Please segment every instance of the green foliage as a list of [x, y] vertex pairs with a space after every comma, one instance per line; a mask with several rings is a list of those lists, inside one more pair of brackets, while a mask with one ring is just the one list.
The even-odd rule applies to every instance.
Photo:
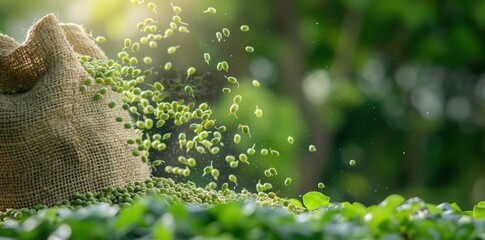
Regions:
[[312, 191], [303, 195], [303, 203], [307, 209], [308, 208], [310, 210], [314, 210], [318, 208], [323, 206], [327, 206], [329, 204], [330, 198], [319, 192], [313, 191]]
[[481, 202], [474, 206], [473, 211], [473, 218], [480, 219], [484, 219], [485, 221], [485, 201], [481, 201]]
[[366, 207], [358, 203], [332, 203], [310, 212], [295, 215], [280, 207], [261, 207], [252, 200], [240, 201], [220, 204], [212, 207], [202, 207], [198, 205], [187, 205], [179, 203], [167, 204], [167, 198], [153, 196], [141, 198], [135, 201], [132, 206], [121, 208], [104, 203], [91, 206], [75, 211], [64, 208], [53, 208], [44, 210], [22, 222], [12, 221], [5, 222], [0, 225], [0, 237], [20, 239], [45, 239], [55, 237], [62, 239], [183, 239], [195, 238], [240, 239], [483, 239], [485, 235], [485, 222], [481, 219], [474, 219], [463, 212], [454, 204], [443, 203], [438, 205], [429, 204], [417, 198], [412, 198], [405, 201], [402, 196], [392, 195], [378, 205]]

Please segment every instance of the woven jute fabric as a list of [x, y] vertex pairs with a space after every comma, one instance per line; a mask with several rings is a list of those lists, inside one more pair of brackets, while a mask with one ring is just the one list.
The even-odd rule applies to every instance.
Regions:
[[29, 31], [26, 42], [20, 44], [11, 38], [0, 34], [0, 89], [7, 90], [16, 89], [20, 86], [28, 90], [15, 94], [0, 94], [0, 209], [11, 208], [32, 207], [39, 203], [50, 204], [70, 197], [76, 192], [82, 193], [99, 191], [109, 186], [125, 186], [136, 181], [142, 181], [150, 177], [150, 168], [132, 155], [133, 147], [127, 144], [126, 140], [138, 137], [134, 131], [124, 129], [123, 124], [115, 121], [116, 116], [127, 120], [131, 119], [128, 113], [119, 107], [111, 109], [106, 105], [113, 100], [122, 106], [122, 100], [119, 94], [109, 91], [103, 100], [97, 101], [92, 98], [100, 86], [91, 86], [88, 93], [82, 94], [79, 89], [82, 83], [90, 77], [77, 60], [76, 52], [98, 59], [106, 59], [105, 55], [81, 26], [70, 24], [59, 25], [55, 16], [48, 15], [37, 22]]

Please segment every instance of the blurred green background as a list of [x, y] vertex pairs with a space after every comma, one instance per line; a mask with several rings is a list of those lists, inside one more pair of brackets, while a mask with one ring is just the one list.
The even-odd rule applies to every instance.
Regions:
[[[252, 190], [258, 179], [264, 180], [263, 170], [272, 165], [279, 168], [279, 176], [270, 180], [283, 196], [297, 196], [316, 187], [318, 181], [326, 184], [324, 191], [334, 201], [346, 200], [374, 204], [393, 192], [409, 197], [418, 196], [430, 202], [456, 202], [468, 209], [480, 200], [485, 200], [485, 76], [484, 72], [485, 54], [485, 1], [357, 0], [324, 1], [254, 0], [236, 1], [172, 0], [173, 4], [182, 6], [182, 20], [189, 23], [190, 37], [179, 35], [150, 53], [161, 56], [158, 62], [173, 61], [181, 72], [193, 65], [209, 77], [214, 68], [207, 68], [202, 57], [203, 52], [211, 52], [213, 61], [227, 60], [231, 66], [231, 73], [241, 79], [242, 87], [232, 92], [242, 95], [244, 99], [238, 114], [240, 123], [251, 125], [253, 137], [245, 144], [234, 146], [237, 151], [244, 151], [254, 143], [259, 147], [273, 147], [281, 152], [280, 158], [270, 159], [254, 157], [250, 166], [238, 168], [238, 176], [245, 175], [242, 185]], [[173, 13], [169, 1], [157, 0], [157, 15], [131, 5], [128, 0], [81, 0], [65, 1], [43, 0], [1, 0], [0, 5], [0, 31], [22, 42], [31, 24], [48, 13], [55, 13], [62, 22], [81, 23], [96, 36], [103, 35], [109, 40], [101, 46], [113, 59], [121, 49], [125, 37], [136, 38], [136, 24], [150, 15], [165, 29]], [[226, 113], [232, 97], [215, 96], [208, 99], [217, 115], [217, 121], [237, 130], [237, 123]], [[218, 44], [214, 34], [224, 27], [231, 29], [231, 37]], [[167, 56], [166, 46], [182, 45], [177, 56]], [[255, 119], [253, 114], [256, 104], [265, 111], [263, 119]], [[209, 17], [201, 12], [211, 6], [216, 7], [219, 13]], [[292, 177], [295, 183], [290, 187], [281, 186], [286, 176]], [[257, 50], [252, 55], [244, 52], [245, 45], [253, 45]], [[264, 87], [255, 89], [250, 83], [252, 79], [258, 79]], [[241, 24], [248, 24], [251, 30], [244, 34], [238, 30]], [[316, 144], [317, 153], [308, 153], [308, 144]], [[295, 144], [290, 147], [286, 140], [288, 135], [295, 137]], [[349, 167], [351, 158], [358, 163]], [[215, 83], [220, 88], [223, 82]]]

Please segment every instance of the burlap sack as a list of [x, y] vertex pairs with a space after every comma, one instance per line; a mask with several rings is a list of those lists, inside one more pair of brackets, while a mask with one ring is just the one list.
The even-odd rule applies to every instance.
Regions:
[[48, 15], [36, 23], [30, 30], [26, 42], [21, 44], [6, 36], [0, 34], [0, 89], [18, 89], [19, 85], [28, 90], [24, 93], [12, 94], [0, 94], [0, 209], [10, 208], [33, 207], [38, 203], [51, 204], [70, 197], [75, 192], [95, 192], [109, 186], [123, 186], [133, 182], [147, 179], [150, 174], [149, 167], [131, 154], [133, 149], [125, 141], [130, 138], [136, 138], [135, 131], [125, 130], [122, 123], [115, 122], [115, 118], [119, 116], [129, 121], [130, 115], [119, 107], [112, 109], [107, 108], [108, 101], [116, 101], [121, 107], [121, 95], [109, 91], [104, 99], [100, 101], [93, 100], [93, 95], [100, 87], [90, 87], [88, 93], [82, 94], [79, 90], [81, 83], [90, 77], [77, 60], [75, 51], [100, 59], [107, 58], [81, 26], [70, 24], [60, 26], [54, 15]]

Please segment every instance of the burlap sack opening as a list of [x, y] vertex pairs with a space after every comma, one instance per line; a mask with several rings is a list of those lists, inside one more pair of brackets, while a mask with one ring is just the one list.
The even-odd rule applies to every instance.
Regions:
[[135, 132], [123, 128], [123, 124], [115, 121], [116, 117], [131, 119], [128, 113], [119, 107], [112, 109], [107, 108], [108, 102], [115, 101], [121, 106], [121, 96], [110, 91], [102, 101], [93, 101], [93, 95], [100, 87], [90, 87], [88, 93], [82, 94], [79, 90], [81, 83], [90, 77], [77, 60], [75, 51], [99, 59], [106, 59], [105, 55], [81, 26], [70, 24], [60, 25], [54, 15], [48, 15], [36, 23], [30, 30], [26, 41], [22, 44], [0, 33], [0, 89], [17, 89], [21, 86], [27, 90], [23, 93], [13, 94], [0, 94], [0, 210], [7, 208], [34, 207], [37, 203], [51, 204], [70, 197], [76, 192], [82, 193], [99, 191], [109, 186], [125, 186], [133, 182], [146, 180], [150, 175], [149, 167], [131, 154], [133, 149], [126, 143], [127, 139], [137, 137]]

